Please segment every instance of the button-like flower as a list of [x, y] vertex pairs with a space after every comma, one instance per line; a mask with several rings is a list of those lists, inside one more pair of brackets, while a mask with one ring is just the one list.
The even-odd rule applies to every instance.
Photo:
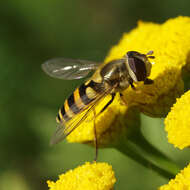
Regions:
[[125, 91], [125, 97], [129, 105], [133, 104], [140, 106], [141, 111], [149, 115], [158, 117], [166, 115], [166, 114], [171, 106], [175, 101], [176, 97], [178, 97], [183, 91], [183, 83], [181, 80], [181, 71], [183, 66], [187, 66], [190, 62], [190, 55], [189, 57], [190, 47], [189, 45], [190, 41], [190, 33], [188, 32], [190, 28], [190, 17], [178, 17], [173, 19], [170, 19], [163, 24], [157, 24], [148, 22], [139, 22], [138, 27], [127, 34], [124, 34], [118, 45], [114, 46], [105, 60], [108, 61], [118, 58], [125, 54], [128, 51], [133, 50], [138, 51], [142, 53], [146, 53], [151, 50], [155, 51], [154, 52], [155, 58], [151, 73], [150, 78], [154, 80], [154, 84], [149, 86], [148, 85], [138, 84], [137, 89], [139, 89], [143, 92], [138, 94], [130, 88]]
[[189, 190], [190, 188], [190, 163], [187, 167], [178, 174], [176, 175], [175, 179], [170, 180], [168, 184], [162, 186], [157, 190]]
[[61, 174], [56, 182], [51, 181], [47, 181], [49, 188], [49, 190], [112, 190], [116, 180], [114, 173], [111, 166], [106, 163], [95, 163], [97, 162], [91, 163], [87, 162], [85, 164], [67, 172], [65, 174]]
[[177, 99], [177, 101], [171, 109], [171, 110], [165, 120], [165, 130], [167, 131], [168, 135], [168, 141], [176, 147], [182, 149], [190, 146], [190, 102], [190, 91], [187, 91], [181, 98]]

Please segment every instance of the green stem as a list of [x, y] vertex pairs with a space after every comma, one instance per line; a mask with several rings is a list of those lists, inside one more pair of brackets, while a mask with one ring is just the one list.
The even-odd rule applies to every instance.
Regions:
[[140, 116], [139, 111], [134, 108], [132, 111], [132, 109], [127, 113], [128, 117], [124, 119], [122, 118], [120, 121], [123, 126], [127, 125], [128, 126], [127, 131], [122, 133], [123, 134], [120, 138], [116, 144], [113, 144], [115, 148], [117, 148], [119, 151], [128, 156], [135, 161], [147, 168], [153, 170], [162, 176], [169, 179], [174, 177], [179, 171], [180, 170], [178, 166], [165, 155], [162, 153], [155, 147], [148, 142], [143, 135], [139, 126], [140, 126]]
[[145, 139], [145, 138], [142, 134], [140, 130], [133, 136], [130, 136], [129, 139], [135, 144], [136, 144], [139, 149], [140, 149], [141, 153], [155, 164], [174, 175], [176, 175], [179, 171], [180, 170], [176, 163], [175, 163], [165, 155], [157, 149]]
[[[117, 149], [122, 153], [128, 156], [135, 161], [139, 163], [145, 167], [153, 170], [162, 176], [168, 179], [174, 178], [177, 172], [177, 170], [171, 170], [166, 167], [161, 167], [154, 163], [155, 162], [150, 161], [150, 159], [146, 158], [146, 156], [139, 151], [139, 147], [137, 147], [137, 144], [136, 144], [130, 140], [122, 139], [121, 139], [119, 143], [116, 146]], [[167, 162], [166, 160], [166, 163], [164, 162], [163, 162], [165, 166], [165, 164], [168, 163], [170, 163], [169, 161]], [[162, 161], [164, 161], [164, 158], [163, 159]], [[147, 151], [144, 152], [147, 153]], [[159, 161], [159, 160], [160, 159], [156, 160]], [[150, 157], [150, 152], [149, 155]], [[156, 156], [155, 157], [156, 159]]]

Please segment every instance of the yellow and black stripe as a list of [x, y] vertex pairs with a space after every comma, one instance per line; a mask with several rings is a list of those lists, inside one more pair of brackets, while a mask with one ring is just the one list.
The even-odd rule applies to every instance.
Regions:
[[[80, 112], [94, 100], [97, 93], [101, 93], [103, 90], [103, 84], [101, 83], [97, 83], [92, 80], [91, 80], [84, 83], [71, 94], [71, 95], [65, 102], [61, 109], [60, 109], [56, 119], [58, 123], [65, 121], [66, 122], [68, 121], [74, 116]], [[89, 95], [89, 92], [93, 92], [91, 93]]]

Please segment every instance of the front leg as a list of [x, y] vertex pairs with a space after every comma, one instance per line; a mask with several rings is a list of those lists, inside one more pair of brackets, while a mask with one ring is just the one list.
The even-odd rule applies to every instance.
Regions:
[[[122, 104], [128, 107], [129, 105], [125, 99], [123, 94], [121, 93], [120, 92], [120, 96]], [[145, 103], [135, 101], [136, 103], [144, 106], [147, 104], [143, 104]]]
[[[144, 85], [150, 85], [154, 83], [154, 81], [148, 78], [147, 77], [144, 81]], [[132, 89], [135, 90], [136, 93], [140, 94], [142, 91], [141, 90], [137, 90], [133, 84], [133, 81], [130, 80], [129, 82], [131, 86]], [[153, 96], [152, 94], [148, 93], [147, 92], [148, 95]]]
[[129, 79], [129, 83], [132, 89], [135, 90], [136, 90], [135, 86], [133, 84], [133, 80], [131, 79]]
[[121, 93], [120, 92], [120, 97], [123, 105], [128, 106], [128, 105], [125, 99], [124, 98], [123, 94]]
[[149, 85], [154, 83], [154, 81], [148, 78], [147, 77], [144, 81], [145, 86], [146, 85]]

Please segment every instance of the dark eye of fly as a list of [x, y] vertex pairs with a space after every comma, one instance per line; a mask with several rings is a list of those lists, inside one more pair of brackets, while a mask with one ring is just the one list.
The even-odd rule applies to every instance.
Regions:
[[136, 76], [137, 80], [140, 81], [144, 81], [146, 78], [146, 73], [147, 75], [146, 71], [146, 67], [145, 64], [141, 59], [134, 57], [129, 57], [128, 62], [129, 60], [129, 65], [132, 70]]

